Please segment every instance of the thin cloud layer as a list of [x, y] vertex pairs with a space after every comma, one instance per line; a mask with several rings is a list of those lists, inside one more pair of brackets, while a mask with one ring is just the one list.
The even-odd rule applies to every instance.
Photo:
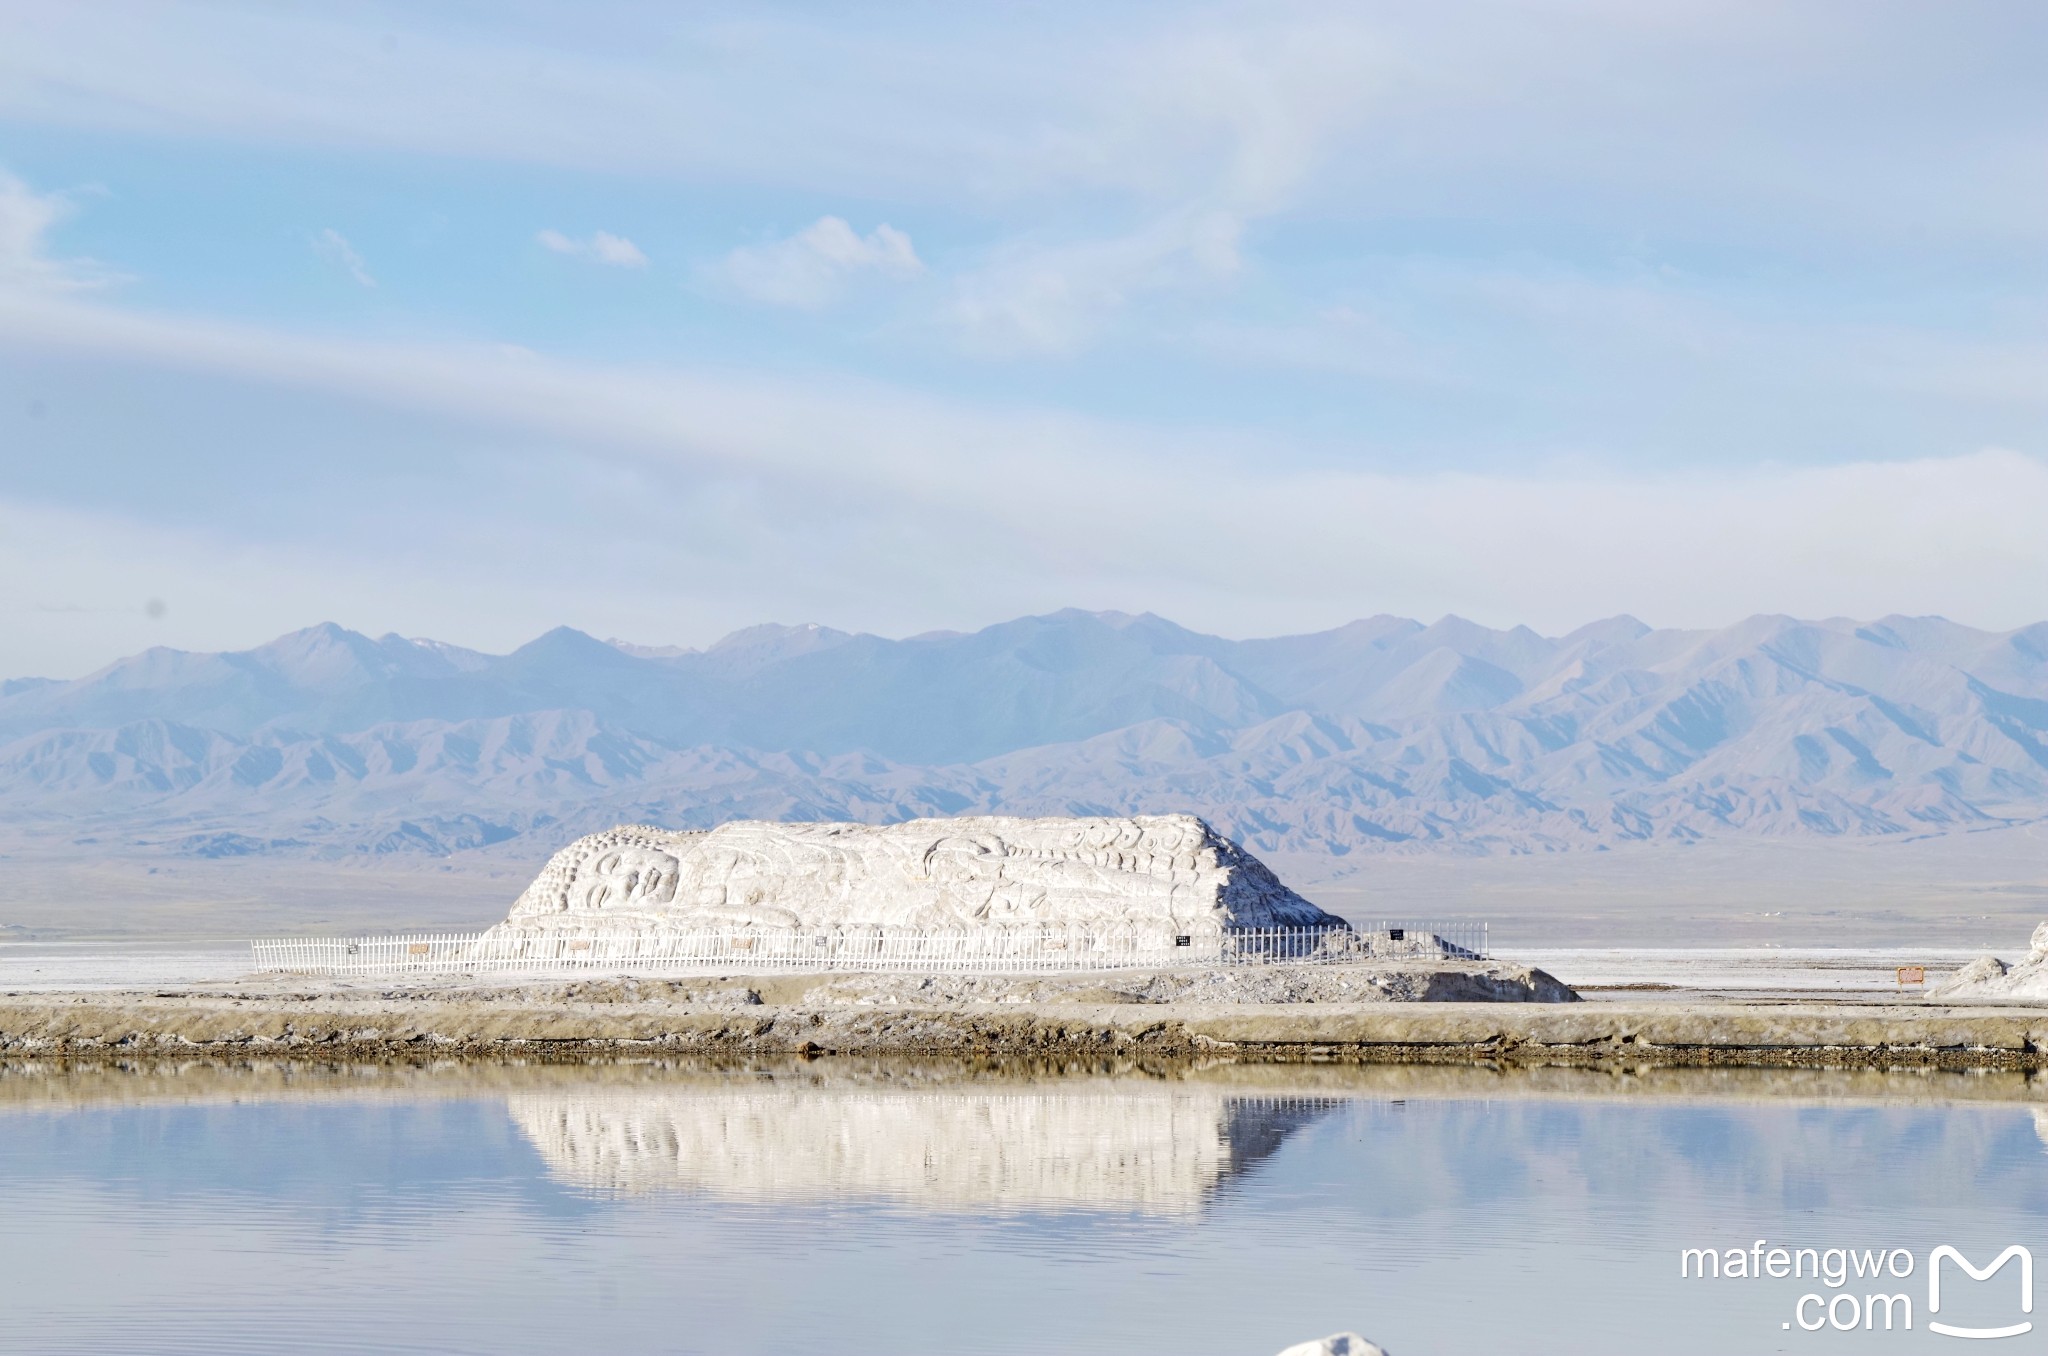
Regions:
[[316, 254], [338, 267], [362, 288], [375, 289], [378, 284], [362, 257], [344, 235], [332, 228], [326, 228], [313, 238], [313, 248]]
[[50, 249], [50, 238], [56, 227], [75, 212], [75, 202], [61, 193], [39, 193], [24, 181], [0, 167], [0, 290], [73, 291], [101, 286], [112, 279], [106, 271], [90, 260], [55, 258]]
[[536, 241], [551, 252], [576, 257], [586, 257], [598, 263], [615, 267], [644, 268], [650, 263], [645, 253], [629, 239], [603, 230], [595, 231], [588, 239], [575, 239], [553, 229], [543, 229], [536, 234]]
[[1176, 213], [1122, 237], [1045, 246], [1029, 244], [1007, 249], [956, 280], [951, 320], [978, 351], [996, 354], [1058, 354], [1079, 351], [1135, 297], [1155, 291], [1218, 285], [1239, 270], [1242, 221], [1228, 212]]
[[[62, 542], [44, 542], [35, 640], [15, 667], [165, 639], [241, 644], [235, 589], [352, 620], [502, 645], [564, 621], [652, 640], [697, 640], [769, 615], [904, 632], [1077, 604], [1155, 610], [1231, 635], [1302, 629], [1381, 609], [1565, 628], [1610, 611], [1704, 626], [1749, 613], [1932, 611], [1991, 626], [2038, 618], [2048, 373], [2048, 91], [2035, 68], [2048, 17], [2016, 3], [1969, 7], [1483, 0], [1456, 11], [1430, 4], [922, 10], [916, 17], [774, 7], [731, 13], [596, 2], [571, 25], [532, 8], [360, 12], [111, 0], [12, 13], [0, 73], [15, 178], [0, 174], [0, 438], [0, 498], [29, 542], [39, 520], [161, 545], [120, 588]], [[191, 574], [162, 620], [135, 611], [153, 572]], [[632, 286], [567, 286], [583, 263]]]
[[[288, 437], [294, 400], [332, 397], [476, 430], [457, 445], [577, 448], [534, 501], [492, 500], [467, 454], [393, 471], [406, 497], [366, 484], [363, 510], [333, 503], [261, 548], [262, 570], [235, 569], [238, 512], [214, 511], [154, 540], [91, 513], [74, 522], [15, 504], [7, 576], [54, 591], [15, 602], [115, 606], [125, 584], [81, 597], [66, 577], [187, 579], [156, 631], [118, 617], [91, 630], [165, 636], [201, 647], [240, 643], [289, 619], [294, 607], [489, 647], [526, 639], [540, 613], [610, 633], [700, 642], [764, 616], [800, 617], [899, 634], [1072, 605], [1149, 607], [1206, 629], [1239, 636], [1312, 629], [1381, 610], [1428, 617], [1451, 612], [1558, 632], [1622, 611], [1662, 624], [1712, 626], [1762, 608], [1813, 616], [1937, 612], [1996, 628], [2037, 620], [2048, 577], [2048, 462], [2004, 449], [1920, 461], [1652, 474], [1565, 472], [1402, 474], [1294, 467], [1259, 437], [1188, 437], [1067, 415], [977, 409], [886, 388], [583, 364], [481, 349], [322, 340], [47, 301], [0, 311], [7, 333], [84, 362], [144, 363], [186, 373], [180, 385], [257, 382], [279, 423], [250, 436]], [[407, 564], [400, 574], [449, 581], [429, 595], [345, 566], [352, 552]], [[89, 568], [77, 542], [148, 541], [128, 564], [95, 544]], [[367, 617], [381, 596], [396, 615]]]
[[884, 222], [863, 236], [841, 217], [826, 216], [783, 240], [733, 250], [723, 261], [720, 272], [733, 287], [750, 298], [773, 305], [813, 310], [833, 302], [850, 283], [865, 274], [903, 282], [925, 271], [908, 235]]

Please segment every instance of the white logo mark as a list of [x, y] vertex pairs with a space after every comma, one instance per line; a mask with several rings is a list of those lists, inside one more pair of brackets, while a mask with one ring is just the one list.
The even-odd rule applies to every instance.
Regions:
[[[2020, 1261], [2021, 1312], [2031, 1314], [2033, 1295], [2032, 1258], [2028, 1249], [2018, 1245], [2010, 1246], [1987, 1267], [1979, 1269], [1952, 1246], [1943, 1245], [1934, 1249], [1929, 1256], [1929, 1314], [1940, 1310], [1940, 1264], [1944, 1258], [1953, 1259], [1973, 1280], [1987, 1280], [2016, 1256]], [[1945, 1335], [1974, 1339], [1994, 1339], [2024, 1334], [2031, 1330], [2031, 1320], [2000, 1328], [1975, 1328], [1954, 1326], [1930, 1320], [1928, 1326], [1931, 1331]]]

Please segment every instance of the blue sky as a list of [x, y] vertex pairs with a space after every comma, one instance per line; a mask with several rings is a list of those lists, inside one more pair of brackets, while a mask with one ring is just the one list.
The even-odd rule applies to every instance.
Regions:
[[1933, 612], [1996, 627], [2048, 615], [2048, 81], [2048, 16], [2029, 4], [1472, 3], [1186, 7], [0, 4], [0, 672], [73, 674], [149, 644], [238, 647], [319, 619], [506, 649], [559, 622], [651, 643], [699, 643], [763, 619], [908, 633], [1072, 605], [1147, 610], [1235, 636], [1309, 629], [1383, 611], [1560, 629], [1625, 610], [1657, 624], [1716, 625], [1759, 610], [1817, 615]]

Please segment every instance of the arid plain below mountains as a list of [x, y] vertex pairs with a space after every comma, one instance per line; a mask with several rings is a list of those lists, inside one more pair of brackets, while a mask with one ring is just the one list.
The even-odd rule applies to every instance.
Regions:
[[20, 933], [112, 926], [116, 893], [162, 923], [381, 918], [412, 897], [414, 921], [497, 916], [518, 882], [563, 841], [620, 821], [703, 828], [732, 818], [890, 820], [929, 815], [1197, 812], [1335, 906], [1395, 913], [1553, 911], [1584, 921], [1662, 898], [1671, 917], [1827, 917], [1845, 911], [1881, 921], [2023, 919], [2048, 904], [2048, 623], [1995, 634], [1932, 618], [1804, 621], [1763, 615], [1717, 631], [1656, 630], [1623, 616], [1561, 636], [1381, 616], [1317, 634], [1240, 642], [1196, 633], [1154, 616], [1071, 611], [901, 641], [810, 626], [751, 628], [703, 650], [656, 649], [558, 629], [505, 656], [319, 625], [242, 653], [146, 652], [74, 681], [19, 678], [0, 686], [0, 832], [12, 883], [0, 892], [0, 923]]

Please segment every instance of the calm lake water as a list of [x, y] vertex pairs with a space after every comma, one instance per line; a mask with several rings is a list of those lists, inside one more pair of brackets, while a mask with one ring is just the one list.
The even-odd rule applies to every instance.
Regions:
[[[825, 1060], [732, 1071], [685, 1065], [313, 1069], [0, 1065], [0, 1350], [30, 1352], [833, 1353], [860, 1356], [1269, 1355], [1293, 1341], [1356, 1328], [1403, 1356], [1437, 1353], [1939, 1351], [1962, 1346], [1925, 1326], [2023, 1322], [2017, 1266], [1975, 1283], [1950, 1267], [1939, 1315], [1926, 1313], [1928, 1252], [1948, 1243], [1981, 1265], [2014, 1243], [2048, 1258], [2048, 1161], [2029, 1083], [2018, 1076], [1490, 1073], [1486, 1071], [1306, 1068], [1064, 1074]], [[1681, 1248], [1747, 1249], [1904, 1249], [1905, 1279], [1679, 1278]], [[1861, 1297], [1875, 1290], [1911, 1298], [1913, 1331], [1792, 1327], [1801, 1295]], [[1986, 1350], [2048, 1346], [2041, 1330]]]

